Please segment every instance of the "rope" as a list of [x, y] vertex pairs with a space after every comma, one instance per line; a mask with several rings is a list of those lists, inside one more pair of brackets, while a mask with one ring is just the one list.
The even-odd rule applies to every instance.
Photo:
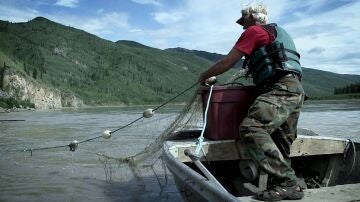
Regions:
[[142, 116], [129, 123], [111, 132], [112, 133], [114, 133], [129, 126], [138, 121], [142, 119], [144, 117]]
[[348, 140], [351, 144], [353, 148], [353, 159], [351, 168], [348, 173], [347, 175], [350, 175], [354, 168], [356, 159], [356, 150], [354, 142], [350, 139], [348, 139]]
[[9, 122], [22, 121], [26, 121], [24, 120], [0, 120], [0, 122]]
[[[80, 141], [75, 141], [77, 140], [72, 141], [71, 143], [67, 145], [63, 145], [48, 147], [35, 148], [31, 148], [23, 150], [21, 150], [19, 151], [26, 152], [30, 151], [32, 156], [33, 151], [46, 150], [59, 148], [68, 147], [70, 148], [70, 151], [75, 151], [75, 150], [79, 144], [92, 141], [98, 139], [102, 137], [102, 135], [98, 136]], [[195, 82], [195, 83], [175, 96], [171, 98], [162, 104], [156, 107], [156, 108], [152, 110], [155, 111], [161, 108], [170, 102], [174, 100], [183, 94], [191, 89], [199, 83], [197, 82]], [[112, 134], [129, 126], [144, 118], [144, 115], [142, 115], [142, 116], [136, 119], [125, 125], [118, 128], [113, 131], [110, 132], [110, 134]]]
[[32, 157], [33, 151], [45, 150], [50, 149], [62, 148], [65, 147], [69, 147], [69, 145], [60, 145], [58, 146], [47, 147], [39, 148], [31, 148], [23, 150], [20, 151], [27, 152], [31, 151], [30, 152]]
[[172, 101], [186, 92], [191, 89], [199, 83], [197, 82], [195, 83], [191, 86], [188, 88], [184, 90], [180, 93], [167, 101], [161, 105], [155, 108], [153, 111], [155, 111], [160, 108]]
[[[206, 107], [204, 115], [204, 121], [200, 137], [199, 137], [197, 142], [196, 145], [195, 155], [199, 155], [200, 151], [201, 149], [202, 151], [202, 148], [204, 137], [203, 137], [207, 123], [207, 115], [209, 107], [213, 89], [213, 85], [211, 85], [210, 88], [209, 96], [208, 98]], [[204, 155], [205, 157], [205, 153], [203, 150]]]

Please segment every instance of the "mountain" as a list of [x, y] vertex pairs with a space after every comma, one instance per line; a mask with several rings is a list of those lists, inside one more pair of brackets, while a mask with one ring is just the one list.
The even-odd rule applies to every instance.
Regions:
[[[337, 88], [360, 82], [360, 75], [338, 74], [326, 71], [318, 70], [310, 68], [303, 68], [303, 77], [302, 82], [306, 92], [308, 96], [313, 97], [317, 97], [328, 96], [333, 94], [335, 88]], [[225, 55], [214, 53], [209, 53], [204, 51], [190, 50], [182, 48], [172, 48], [164, 50], [169, 51], [194, 54], [205, 59], [215, 62], [225, 57]], [[238, 66], [242, 67], [242, 60]]]
[[[161, 103], [195, 83], [199, 74], [224, 56], [219, 54], [180, 48], [162, 50], [144, 45], [133, 41], [122, 40], [115, 42], [105, 40], [81, 30], [71, 27], [62, 25], [42, 17], [38, 17], [24, 23], [13, 23], [0, 20], [0, 88], [4, 91], [23, 100], [30, 100], [39, 108], [56, 108], [60, 106], [71, 106], [84, 104], [91, 105], [128, 104], [142, 104]], [[304, 85], [308, 93], [312, 96], [318, 96], [331, 95], [335, 87], [341, 87], [360, 81], [360, 75], [343, 75], [305, 68]], [[220, 78], [222, 82], [234, 72], [236, 68]], [[186, 96], [178, 98], [178, 102], [185, 101]]]
[[[184, 53], [187, 53], [196, 55], [205, 59], [209, 60], [213, 62], [216, 62], [220, 60], [226, 56], [221, 54], [215, 53], [210, 53], [205, 51], [193, 50], [189, 50], [184, 48], [178, 47], [176, 48], [169, 48], [164, 50], [168, 51]], [[243, 59], [242, 59], [234, 66], [237, 67], [242, 67], [243, 61]]]
[[88, 104], [138, 104], [163, 102], [194, 83], [201, 72], [212, 64], [212, 62], [192, 54], [169, 52], [145, 46], [135, 42], [125, 41], [111, 42], [77, 29], [56, 23], [41, 17], [38, 17], [26, 23], [12, 23], [0, 20], [0, 63], [21, 75], [37, 85], [59, 90], [68, 95], [74, 95]]
[[360, 75], [338, 74], [332, 72], [324, 71], [308, 68], [303, 68], [303, 85], [306, 92], [310, 97], [316, 97], [327, 96], [333, 94], [335, 88], [343, 87], [352, 84], [360, 82]]
[[213, 62], [216, 62], [223, 58], [225, 55], [220, 54], [216, 53], [210, 53], [205, 51], [193, 50], [189, 50], [184, 48], [178, 47], [176, 48], [169, 48], [164, 50], [168, 51], [179, 52], [185, 53], [194, 54], [200, 57], [204, 58]]
[[134, 48], [147, 48], [151, 49], [151, 47], [143, 45], [143, 44], [133, 41], [125, 40], [120, 40], [114, 43], [119, 44]]

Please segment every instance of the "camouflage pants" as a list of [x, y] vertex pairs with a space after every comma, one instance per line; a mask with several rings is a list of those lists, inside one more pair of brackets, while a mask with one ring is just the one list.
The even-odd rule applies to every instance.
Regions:
[[257, 98], [250, 108], [246, 117], [240, 125], [240, 141], [246, 144], [249, 155], [264, 171], [277, 177], [280, 182], [284, 182], [288, 184], [296, 183], [297, 179], [295, 173], [290, 164], [290, 148], [292, 143], [296, 138], [296, 132], [297, 124], [304, 98], [304, 91], [299, 81], [296, 78], [285, 77], [268, 87], [268, 91]]

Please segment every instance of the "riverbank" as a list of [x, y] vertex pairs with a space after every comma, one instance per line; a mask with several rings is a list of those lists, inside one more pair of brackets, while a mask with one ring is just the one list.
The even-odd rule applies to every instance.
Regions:
[[[96, 108], [119, 108], [123, 107], [132, 108], [144, 108], [144, 110], [148, 108], [152, 108], [152, 109], [160, 105], [161, 104], [148, 104], [130, 105], [126, 105], [123, 104], [119, 105], [85, 105], [81, 107], [65, 107], [54, 109], [47, 109], [49, 110], [30, 108], [31, 107], [21, 108], [14, 107], [12, 108], [4, 108], [0, 107], [0, 113], [20, 112], [23, 111], [44, 111], [65, 110], [78, 110]], [[305, 101], [304, 105], [313, 104], [339, 104], [346, 103], [348, 104], [355, 103], [353, 104], [360, 103], [360, 98], [358, 99], [327, 99], [329, 100], [321, 99], [310, 99]], [[184, 106], [187, 104], [185, 103], [171, 103], [167, 105], [173, 107], [179, 107]]]
[[347, 98], [339, 99], [341, 98], [335, 99], [337, 98], [327, 99], [309, 99], [305, 101], [305, 104], [309, 103], [310, 104], [332, 104], [349, 103], [360, 103], [360, 97], [358, 98]]
[[10, 108], [8, 109], [0, 107], [0, 113], [5, 113], [16, 112], [29, 111], [33, 111], [37, 109], [34, 108], [28, 108], [30, 107], [24, 108]]
[[[34, 107], [30, 107], [25, 105], [17, 104], [7, 104], [3, 102], [3, 105], [1, 102], [1, 97], [0, 100], [0, 113], [7, 112], [27, 111], [29, 110], [44, 111], [65, 110], [67, 109], [72, 110], [90, 109], [93, 108], [119, 108], [123, 107], [132, 108], [139, 108], [143, 107], [144, 109], [151, 108], [153, 109], [159, 106], [165, 104], [163, 103], [157, 103], [151, 104], [153, 103], [147, 104], [133, 104], [127, 105], [122, 103], [118, 104], [102, 105], [88, 105], [84, 104], [80, 107], [63, 107], [59, 108], [43, 109], [37, 109]], [[179, 102], [177, 103], [170, 103], [166, 105], [168, 106], [172, 106], [179, 107], [184, 106], [187, 104], [184, 102]], [[11, 107], [6, 107], [9, 106]]]
[[28, 100], [22, 100], [16, 99], [12, 97], [0, 97], [0, 108], [9, 110], [24, 109], [28, 109], [32, 108], [35, 109], [35, 105]]
[[[333, 104], [350, 103], [348, 104], [355, 103], [360, 103], [360, 93], [358, 94], [353, 94], [335, 95], [324, 97], [320, 97], [310, 98], [304, 102], [305, 105], [310, 104]], [[77, 110], [93, 108], [113, 108], [122, 107], [139, 108], [143, 107], [145, 111], [145, 109], [150, 108], [156, 108], [164, 103], [152, 104], [134, 104], [128, 105], [121, 103], [122, 104], [102, 105], [85, 105], [85, 104], [80, 107], [64, 107], [60, 108], [48, 109], [49, 111], [58, 110], [67, 110], [65, 109], [73, 110]], [[5, 113], [14, 112], [39, 110], [44, 111], [44, 109], [37, 109], [32, 105], [28, 105], [29, 102], [17, 103], [10, 101], [5, 101], [0, 98], [0, 113]], [[166, 105], [171, 106], [180, 107], [186, 105], [183, 101], [178, 103], [172, 103]]]
[[350, 100], [355, 99], [360, 100], [360, 93], [351, 93], [347, 94], [337, 94], [325, 96], [317, 97], [310, 97], [310, 100]]

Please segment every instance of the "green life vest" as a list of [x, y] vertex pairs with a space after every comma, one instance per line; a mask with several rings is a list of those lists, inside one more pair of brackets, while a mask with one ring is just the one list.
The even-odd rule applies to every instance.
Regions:
[[275, 24], [271, 24], [262, 26], [269, 34], [273, 34], [275, 36], [275, 40], [270, 44], [259, 48], [251, 54], [246, 63], [249, 69], [249, 73], [252, 75], [254, 84], [259, 85], [275, 80], [280, 74], [295, 73], [300, 77], [302, 76], [302, 72], [300, 62], [300, 54], [296, 50], [295, 44], [289, 34], [283, 29]]

